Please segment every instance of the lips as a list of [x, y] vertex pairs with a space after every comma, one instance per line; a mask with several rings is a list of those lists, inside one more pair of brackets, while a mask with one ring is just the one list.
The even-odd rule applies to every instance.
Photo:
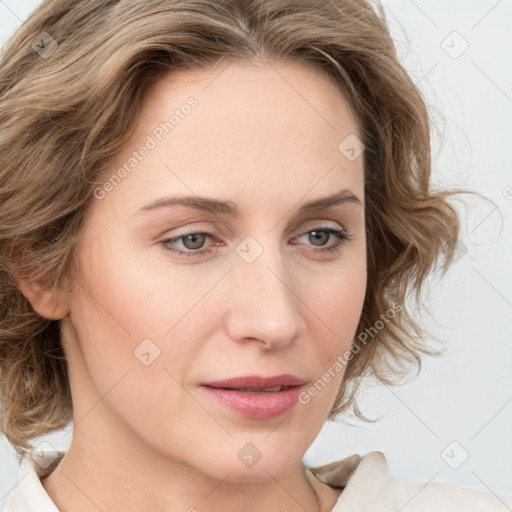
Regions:
[[271, 377], [250, 376], [234, 378], [220, 381], [206, 382], [199, 387], [207, 396], [238, 415], [253, 419], [264, 420], [274, 418], [292, 410], [297, 405], [298, 397], [304, 386], [305, 380], [292, 375], [279, 375]]

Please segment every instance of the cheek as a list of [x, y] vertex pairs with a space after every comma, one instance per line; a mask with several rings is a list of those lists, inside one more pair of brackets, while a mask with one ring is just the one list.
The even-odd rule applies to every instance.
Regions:
[[332, 342], [327, 344], [331, 351], [351, 343], [361, 316], [365, 297], [367, 280], [366, 267], [364, 262], [351, 265], [347, 264], [342, 267], [334, 268], [329, 274], [322, 276], [321, 280], [316, 281], [317, 285], [313, 287], [311, 279], [303, 283], [304, 290], [303, 295], [308, 298], [306, 302], [317, 315], [319, 320], [324, 326], [329, 334], [328, 339]]
[[315, 321], [319, 329], [312, 335], [315, 340], [316, 359], [319, 363], [317, 378], [312, 387], [305, 391], [304, 403], [315, 403], [318, 408], [328, 411], [333, 404], [344, 376], [349, 353], [355, 337], [363, 307], [366, 288], [366, 267], [363, 260], [363, 264], [352, 265], [332, 272], [332, 278], [323, 280], [323, 285], [310, 299], [311, 308], [318, 316], [321, 321]]
[[82, 316], [89, 315], [92, 322], [101, 322], [101, 331], [109, 330], [111, 336], [115, 339], [122, 337], [135, 343], [146, 338], [159, 337], [167, 332], [182, 312], [182, 305], [186, 298], [183, 292], [192, 293], [190, 286], [194, 283], [183, 283], [183, 276], [177, 273], [171, 276], [165, 275], [146, 262], [139, 253], [112, 238], [111, 242], [103, 244], [91, 242], [86, 251], [82, 252], [80, 264], [81, 271], [79, 295], [74, 308]]
[[97, 389], [100, 394], [108, 390], [113, 381], [128, 371], [142, 379], [154, 389], [169, 389], [169, 383], [173, 381], [166, 369], [173, 373], [178, 380], [182, 380], [184, 374], [200, 348], [197, 340], [201, 338], [201, 322], [191, 322], [202, 308], [201, 303], [194, 308], [200, 297], [205, 296], [218, 278], [212, 274], [206, 280], [194, 279], [192, 272], [180, 272], [144, 264], [141, 257], [134, 252], [118, 250], [113, 242], [107, 249], [91, 244], [88, 251], [84, 251], [80, 262], [82, 270], [77, 291], [72, 300], [72, 320], [90, 378], [97, 384]]
[[[187, 401], [180, 384], [196, 353], [186, 344], [190, 337], [179, 333], [181, 325], [167, 336], [163, 336], [173, 325], [172, 302], [151, 292], [151, 287], [143, 288], [128, 278], [122, 279], [120, 274], [106, 273], [104, 279], [88, 275], [87, 292], [83, 287], [74, 299], [71, 316], [73, 335], [79, 348], [74, 354], [78, 387], [75, 394], [79, 397], [77, 411], [78, 418], [84, 416], [94, 421], [95, 415], [108, 410], [125, 424], [129, 425], [150, 443], [152, 435], [162, 435], [177, 428], [175, 411], [190, 410], [191, 403]], [[148, 421], [154, 426], [148, 431]], [[172, 343], [179, 337], [181, 343]], [[87, 413], [93, 408], [94, 414]]]

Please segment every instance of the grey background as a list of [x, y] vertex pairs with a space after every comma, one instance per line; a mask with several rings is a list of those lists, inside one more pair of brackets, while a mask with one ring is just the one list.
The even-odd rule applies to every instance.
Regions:
[[[401, 60], [429, 102], [434, 119], [440, 122], [440, 135], [434, 137], [435, 182], [447, 186], [469, 186], [493, 200], [496, 206], [486, 204], [469, 207], [461, 239], [459, 259], [444, 280], [433, 279], [429, 299], [432, 315], [421, 314], [436, 335], [449, 342], [449, 353], [441, 358], [424, 360], [422, 374], [412, 382], [397, 388], [367, 386], [361, 406], [368, 415], [383, 418], [373, 425], [350, 420], [354, 425], [343, 424], [343, 418], [326, 425], [305, 456], [306, 464], [322, 464], [356, 453], [378, 450], [386, 454], [391, 473], [411, 481], [440, 481], [512, 497], [512, 380], [511, 376], [512, 348], [512, 178], [510, 148], [512, 140], [512, 34], [512, 0], [484, 0], [477, 2], [431, 0], [427, 1], [385, 0], [384, 4]], [[0, 43], [4, 42], [39, 2], [31, 0], [0, 0]], [[0, 437], [0, 505], [16, 483], [18, 469], [13, 449]], [[57, 432], [45, 438], [55, 447], [66, 450], [70, 437]]]

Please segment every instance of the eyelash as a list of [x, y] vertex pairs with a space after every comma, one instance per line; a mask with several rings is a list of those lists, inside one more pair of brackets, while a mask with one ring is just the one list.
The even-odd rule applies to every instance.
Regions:
[[[330, 246], [315, 250], [313, 252], [325, 254], [339, 251], [344, 244], [351, 240], [351, 236], [346, 231], [324, 226], [317, 226], [298, 236], [306, 235], [316, 231], [326, 232], [336, 237], [336, 240], [334, 244]], [[204, 231], [194, 231], [172, 238], [166, 239], [160, 242], [163, 247], [170, 252], [175, 253], [181, 256], [195, 256], [209, 253], [210, 249], [191, 250], [183, 251], [169, 247], [170, 243], [178, 241], [191, 235], [206, 235], [211, 237], [215, 234]]]

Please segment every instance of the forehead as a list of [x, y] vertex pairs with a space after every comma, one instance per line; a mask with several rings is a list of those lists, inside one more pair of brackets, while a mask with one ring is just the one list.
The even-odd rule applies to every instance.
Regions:
[[[269, 65], [222, 63], [213, 68], [174, 71], [160, 78], [147, 92], [142, 103], [136, 129], [125, 147], [109, 166], [106, 178], [127, 162], [132, 154], [150, 138], [156, 143], [112, 195], [120, 201], [135, 200], [132, 210], [164, 194], [199, 195], [236, 200], [241, 196], [264, 209], [285, 192], [294, 202], [316, 188], [310, 199], [345, 188], [363, 189], [362, 157], [352, 161], [343, 154], [339, 146], [347, 137], [359, 135], [358, 124], [338, 87], [320, 71], [310, 66], [287, 62], [275, 62]], [[181, 108], [190, 103], [190, 97], [196, 102], [193, 108]]]
[[267, 128], [270, 122], [274, 124], [287, 121], [297, 130], [296, 122], [298, 116], [302, 116], [305, 124], [311, 125], [310, 138], [314, 135], [313, 130], [323, 125], [324, 130], [338, 131], [340, 119], [344, 126], [353, 133], [359, 133], [358, 120], [351, 110], [340, 88], [331, 77], [311, 64], [280, 60], [269, 62], [250, 63], [245, 61], [221, 61], [214, 66], [187, 70], [182, 69], [170, 72], [162, 77], [148, 90], [142, 103], [142, 125], [145, 118], [152, 118], [173, 110], [182, 101], [192, 95], [200, 102], [200, 108], [194, 112], [194, 117], [206, 121], [215, 121], [219, 128], [237, 120], [262, 119], [262, 128]]

